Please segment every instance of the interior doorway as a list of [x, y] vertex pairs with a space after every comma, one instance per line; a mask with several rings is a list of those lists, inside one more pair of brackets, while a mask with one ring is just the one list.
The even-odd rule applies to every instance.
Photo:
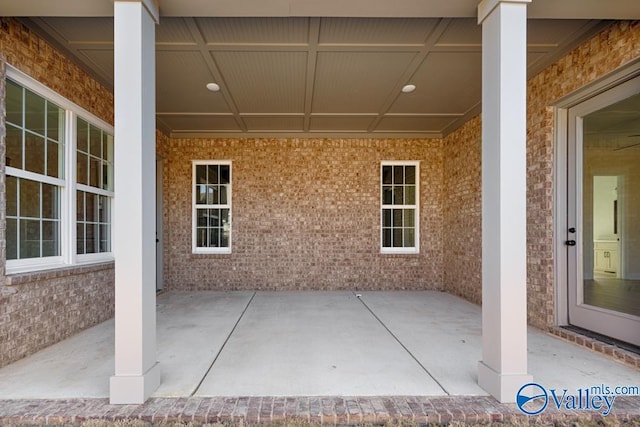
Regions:
[[[593, 271], [591, 275], [592, 279], [622, 278], [624, 269], [620, 261], [624, 258], [621, 253], [623, 246], [620, 238], [625, 234], [621, 228], [622, 222], [620, 205], [622, 201], [620, 195], [624, 195], [624, 191], [619, 191], [623, 181], [623, 177], [614, 175], [594, 175], [593, 180], [593, 222]], [[585, 272], [585, 279], [589, 278]]]

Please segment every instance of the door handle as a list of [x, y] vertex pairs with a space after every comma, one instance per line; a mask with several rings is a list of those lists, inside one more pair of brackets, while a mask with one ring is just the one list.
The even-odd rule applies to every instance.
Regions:
[[576, 246], [576, 241], [574, 240], [567, 240], [566, 242], [565, 240], [565, 245], [570, 246]]

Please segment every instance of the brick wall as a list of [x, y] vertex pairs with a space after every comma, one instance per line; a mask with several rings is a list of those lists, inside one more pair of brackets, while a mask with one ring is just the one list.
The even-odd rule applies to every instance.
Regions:
[[444, 141], [444, 231], [444, 283], [448, 292], [462, 297], [479, 305], [482, 299], [481, 274], [482, 239], [481, 193], [481, 117], [476, 117], [448, 136]]
[[[165, 241], [165, 285], [170, 289], [322, 289], [438, 289], [442, 287], [443, 255], [442, 224], [443, 154], [441, 140], [420, 140], [236, 139], [172, 139], [165, 153], [164, 171]], [[229, 255], [192, 255], [192, 160], [229, 160], [233, 161], [233, 253]], [[380, 164], [381, 160], [420, 160], [421, 199], [420, 255], [380, 255]]]
[[528, 86], [528, 148], [527, 152], [528, 178], [528, 216], [528, 303], [529, 323], [542, 327], [554, 324], [554, 297], [553, 240], [553, 167], [555, 138], [553, 102], [558, 99], [609, 73], [624, 64], [640, 56], [640, 21], [616, 23], [575, 49], [566, 56], [530, 80]]
[[112, 263], [87, 267], [71, 268], [36, 274], [5, 277], [5, 285], [0, 286], [0, 367], [54, 344], [82, 330], [113, 317], [114, 295], [113, 289], [114, 271]]
[[62, 269], [49, 272], [11, 276], [5, 276], [6, 245], [5, 226], [5, 112], [4, 91], [6, 63], [10, 64], [103, 119], [112, 123], [113, 113], [113, 97], [111, 93], [91, 78], [56, 50], [18, 22], [9, 18], [0, 18], [0, 343], [0, 367], [26, 356], [113, 316], [114, 295], [113, 282], [113, 264]]
[[[527, 195], [528, 323], [544, 328], [555, 323], [554, 294], [554, 274], [553, 219], [554, 212], [553, 179], [555, 137], [553, 104], [558, 99], [609, 73], [624, 64], [640, 56], [640, 22], [617, 22], [589, 40], [528, 81], [527, 152]], [[480, 186], [480, 167], [481, 159], [479, 149], [481, 130], [479, 119], [469, 122], [446, 138], [444, 146], [446, 199], [445, 208], [445, 283], [447, 291], [460, 295], [473, 302], [481, 302], [481, 265], [478, 258], [481, 254], [481, 229], [479, 213], [481, 209]], [[475, 228], [476, 232], [468, 231], [462, 224]]]

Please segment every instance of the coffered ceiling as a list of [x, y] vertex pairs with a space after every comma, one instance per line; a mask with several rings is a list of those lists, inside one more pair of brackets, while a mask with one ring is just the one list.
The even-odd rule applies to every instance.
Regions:
[[[477, 0], [145, 0], [159, 5], [160, 23], [157, 28], [157, 121], [160, 128], [173, 136], [320, 136], [439, 137], [447, 134], [481, 111], [481, 29], [477, 24]], [[73, 57], [78, 63], [110, 88], [113, 84], [113, 0], [0, 0], [0, 15], [21, 17], [24, 22]], [[533, 0], [528, 6], [528, 74], [532, 76], [607, 25], [609, 19], [640, 19], [639, 0]], [[221, 87], [219, 92], [209, 92], [204, 86], [213, 81]], [[405, 83], [417, 86], [413, 93], [400, 92]]]
[[[159, 128], [174, 136], [302, 136], [442, 137], [481, 111], [481, 29], [474, 18], [260, 17], [163, 17], [157, 28], [157, 121]], [[113, 17], [35, 17], [24, 20], [27, 24], [64, 49], [107, 86], [113, 86]], [[528, 23], [528, 72], [533, 75], [603, 26], [599, 20], [553, 20], [535, 19]], [[204, 87], [210, 82], [216, 82], [222, 90], [213, 93]], [[413, 93], [404, 93], [400, 90], [408, 83], [417, 86]]]
[[[159, 0], [161, 19], [156, 31], [157, 93], [157, 126], [172, 136], [222, 136], [443, 137], [481, 111], [481, 29], [476, 19], [477, 0], [309, 0]], [[79, 64], [108, 87], [113, 87], [113, 0], [0, 0], [0, 11], [6, 16], [19, 16], [29, 26], [67, 53]], [[528, 72], [530, 77], [609, 24], [605, 19], [640, 19], [636, 0], [534, 0], [528, 7]], [[220, 92], [210, 92], [205, 85], [212, 82], [219, 85]], [[403, 93], [402, 87], [408, 83], [416, 86], [415, 92]]]

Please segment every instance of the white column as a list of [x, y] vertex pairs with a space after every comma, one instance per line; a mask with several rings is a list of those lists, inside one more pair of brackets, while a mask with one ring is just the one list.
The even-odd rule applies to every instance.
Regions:
[[526, 233], [526, 50], [527, 4], [531, 0], [483, 0], [478, 7], [478, 17], [483, 30], [482, 123], [482, 324], [483, 358], [478, 367], [478, 384], [501, 402], [514, 402], [518, 389], [533, 379], [527, 372]]
[[158, 7], [150, 0], [116, 0], [114, 13], [115, 73], [115, 178], [114, 235], [115, 268], [115, 374], [110, 381], [110, 400], [112, 404], [142, 404], [160, 384], [160, 371], [156, 356], [155, 261], [155, 63], [155, 26], [158, 20]]

